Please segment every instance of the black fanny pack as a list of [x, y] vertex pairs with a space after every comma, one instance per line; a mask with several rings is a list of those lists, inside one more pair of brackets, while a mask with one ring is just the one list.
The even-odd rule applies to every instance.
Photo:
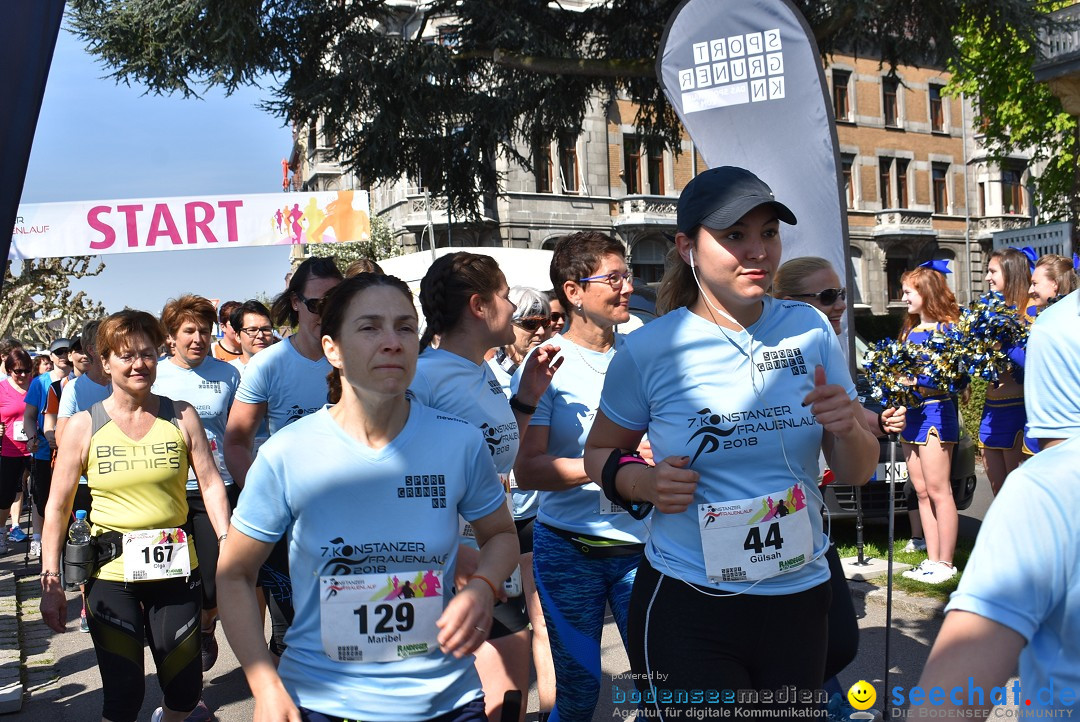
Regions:
[[632, 556], [640, 556], [644, 551], [644, 543], [627, 542], [567, 531], [539, 522], [545, 528], [573, 545], [582, 555], [594, 558], [612, 558]]

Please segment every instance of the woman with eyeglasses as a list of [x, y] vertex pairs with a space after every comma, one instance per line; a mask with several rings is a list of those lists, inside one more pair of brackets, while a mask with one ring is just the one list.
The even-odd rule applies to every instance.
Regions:
[[[675, 247], [657, 299], [662, 316], [629, 336], [611, 365], [586, 449], [585, 467], [591, 477], [601, 479], [609, 499], [649, 522], [648, 545], [635, 582], [629, 615], [630, 663], [638, 690], [656, 702], [643, 705], [664, 720], [682, 719], [690, 709], [729, 713], [738, 708], [794, 717], [819, 711], [811, 692], [821, 689], [827, 656], [827, 621], [832, 591], [818, 480], [821, 452], [838, 477], [864, 484], [876, 467], [879, 445], [863, 424], [849, 369], [834, 330], [817, 309], [772, 299], [767, 293], [781, 258], [781, 222], [795, 225], [796, 217], [753, 172], [730, 166], [706, 170], [687, 183], [678, 201]], [[797, 689], [796, 699], [723, 700], [722, 690], [774, 690]], [[646, 430], [657, 462], [652, 466], [633, 452]], [[701, 698], [679, 705], [678, 690], [703, 690]]]
[[[536, 678], [541, 718], [550, 712], [555, 702], [555, 680], [546, 623], [537, 593], [533, 569], [533, 534], [540, 493], [534, 489], [526, 491], [519, 488], [515, 476], [511, 473], [510, 478], [514, 517], [521, 549], [520, 570], [528, 617], [532, 628], [532, 654]], [[550, 311], [551, 303], [546, 294], [529, 287], [515, 286], [510, 289], [509, 298], [516, 306], [511, 321], [515, 337], [513, 342], [497, 349], [493, 357], [488, 362], [508, 399], [512, 394], [511, 386], [513, 375], [530, 352], [552, 336], [556, 327], [555, 314]]]
[[158, 351], [166, 336], [157, 318], [143, 311], [126, 310], [107, 317], [98, 328], [95, 345], [111, 383], [110, 396], [67, 421], [59, 450], [44, 524], [40, 606], [43, 619], [54, 632], [65, 631], [67, 598], [61, 585], [59, 565], [79, 477], [85, 473], [93, 502], [92, 543], [96, 549], [96, 562], [85, 585], [87, 620], [95, 649], [104, 698], [101, 718], [116, 722], [135, 722], [145, 694], [144, 645], [148, 644], [156, 664], [164, 703], [153, 713], [152, 722], [195, 722], [213, 718], [201, 698], [200, 621], [203, 582], [199, 557], [190, 536], [186, 487], [189, 467], [194, 467], [201, 497], [218, 542], [225, 540], [230, 514], [224, 486], [196, 408], [151, 392], [158, 371]]
[[[409, 389], [419, 402], [459, 417], [479, 428], [506, 489], [511, 492], [510, 477], [518, 450], [520, 433], [530, 424], [527, 410], [535, 405], [558, 366], [550, 364], [555, 348], [542, 346], [523, 363], [523, 382], [517, 394], [508, 400], [491, 366], [484, 361], [489, 349], [508, 345], [517, 337], [512, 321], [517, 306], [509, 300], [509, 289], [502, 271], [490, 256], [460, 252], [442, 256], [433, 263], [421, 282], [420, 300], [426, 322], [416, 374]], [[491, 631], [485, 643], [476, 651], [477, 667], [483, 684], [488, 717], [500, 719], [507, 700], [518, 695], [528, 698], [530, 645], [525, 597], [520, 592], [495, 607]], [[461, 564], [468, 564], [475, 554], [462, 550]], [[426, 348], [435, 334], [441, 338], [437, 349]], [[525, 704], [521, 704], [518, 717], [524, 720]], [[472, 530], [466, 530], [467, 541]]]
[[[837, 335], [841, 335], [843, 315], [847, 308], [846, 291], [831, 263], [824, 258], [808, 256], [793, 259], [781, 264], [774, 277], [771, 294], [776, 298], [802, 301], [822, 312]], [[856, 615], [847, 581], [835, 544], [831, 542], [825, 555], [829, 565], [833, 592], [828, 621], [829, 636], [825, 672], [826, 683], [823, 688], [831, 695], [830, 707], [852, 711], [836, 678], [837, 674], [853, 661], [857, 653], [859, 633]], [[906, 408], [892, 407], [876, 410], [863, 405], [862, 411], [866, 425], [880, 436], [900, 433], [905, 425]], [[858, 380], [856, 386], [862, 398], [868, 397], [869, 389], [861, 389]], [[914, 515], [917, 520], [917, 506]]]
[[[288, 325], [296, 330], [289, 337], [254, 356], [246, 367], [229, 414], [225, 442], [225, 462], [232, 477], [242, 489], [255, 455], [255, 438], [265, 418], [270, 436], [303, 416], [315, 412], [327, 402], [326, 378], [331, 368], [322, 351], [319, 313], [322, 299], [342, 281], [343, 276], [331, 258], [311, 257], [300, 264], [290, 278], [287, 289], [276, 298], [271, 309], [271, 320], [279, 326]], [[281, 542], [269, 557], [260, 576], [260, 585], [266, 593], [272, 620], [271, 651], [279, 657], [284, 648], [284, 634], [292, 619], [292, 596], [286, 546]]]
[[[331, 367], [329, 404], [274, 435], [260, 450], [237, 508], [218, 574], [231, 605], [222, 608], [225, 630], [255, 696], [255, 720], [329, 722], [345, 720], [471, 722], [486, 720], [483, 696], [471, 655], [488, 635], [497, 586], [512, 571], [517, 555], [514, 528], [485, 438], [476, 428], [447, 412], [427, 407], [407, 391], [418, 362], [417, 316], [408, 287], [396, 277], [362, 272], [331, 291], [322, 314], [322, 345]], [[277, 668], [263, 645], [253, 586], [258, 567], [278, 539], [286, 541], [294, 579], [297, 617], [289, 633], [290, 643]], [[454, 578], [462, 576], [458, 547], [460, 515], [474, 526], [479, 558], [453, 593]]]
[[[216, 318], [214, 305], [202, 296], [183, 295], [166, 303], [159, 319], [175, 352], [159, 365], [153, 389], [154, 393], [190, 403], [198, 412], [219, 472], [224, 482], [230, 510], [235, 507], [240, 491], [224, 464], [223, 446], [229, 412], [240, 380], [240, 373], [228, 363], [212, 356], [212, 328]], [[190, 470], [187, 481], [188, 523], [203, 572], [202, 636], [201, 640], [203, 672], [209, 671], [217, 661], [218, 647], [216, 636], [217, 614], [217, 587], [215, 581], [218, 553], [218, 542], [211, 519], [203, 502], [194, 470]]]
[[559, 349], [562, 366], [537, 404], [514, 469], [519, 488], [541, 491], [533, 538], [533, 564], [538, 594], [546, 619], [556, 678], [555, 717], [561, 720], [592, 720], [600, 688], [600, 642], [606, 606], [610, 606], [625, 643], [630, 591], [641, 555], [646, 527], [606, 501], [595, 479], [585, 472], [583, 457], [585, 441], [598, 405], [600, 391], [609, 366], [624, 340], [613, 328], [629, 319], [629, 300], [633, 286], [622, 243], [602, 233], [593, 231], [574, 233], [557, 240], [550, 267], [551, 280], [563, 308], [570, 310], [568, 327], [549, 341]]
[[[28, 353], [21, 347], [15, 347], [4, 360], [4, 368], [8, 376], [0, 385], [0, 432], [2, 436], [0, 443], [0, 539], [0, 554], [7, 551], [7, 536], [3, 531], [16, 498], [22, 489], [23, 479], [30, 467], [30, 452], [27, 447], [28, 436], [24, 427], [25, 401], [32, 380], [32, 361]], [[19, 521], [16, 517], [12, 524], [17, 525]]]

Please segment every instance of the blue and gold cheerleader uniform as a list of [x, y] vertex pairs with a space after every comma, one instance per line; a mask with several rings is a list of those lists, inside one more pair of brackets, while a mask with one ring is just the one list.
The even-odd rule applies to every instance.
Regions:
[[[917, 390], [924, 400], [919, 406], [907, 409], [905, 427], [901, 434], [901, 441], [917, 445], [927, 445], [930, 435], [936, 436], [941, 444], [956, 444], [959, 440], [959, 425], [958, 414], [955, 402], [947, 391], [936, 388], [928, 377], [920, 375], [917, 380]], [[949, 324], [921, 324], [912, 329], [905, 342], [917, 345], [924, 345], [932, 336], [945, 330]]]

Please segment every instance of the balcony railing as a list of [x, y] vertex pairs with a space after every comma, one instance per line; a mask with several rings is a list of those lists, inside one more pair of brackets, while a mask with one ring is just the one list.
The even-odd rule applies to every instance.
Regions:
[[677, 198], [665, 196], [626, 196], [617, 202], [617, 211], [613, 221], [615, 226], [636, 225], [674, 225], [676, 218]]
[[1018, 215], [1003, 215], [1001, 216], [989, 216], [977, 219], [975, 223], [976, 236], [981, 239], [990, 238], [994, 232], [1014, 230], [1030, 227], [1031, 223], [1030, 219], [1026, 216]]
[[876, 224], [873, 230], [873, 235], [891, 235], [895, 234], [908, 235], [926, 235], [935, 233], [932, 224], [932, 211], [905, 209], [887, 209], [876, 213]]
[[1080, 72], [1080, 5], [1073, 5], [1050, 13], [1054, 26], [1040, 31], [1040, 40], [1037, 59], [1033, 65], [1033, 69], [1036, 80], [1044, 81], [1070, 74]]

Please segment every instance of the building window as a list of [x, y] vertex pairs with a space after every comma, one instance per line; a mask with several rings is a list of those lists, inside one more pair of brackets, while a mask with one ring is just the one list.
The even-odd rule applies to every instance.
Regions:
[[1016, 170], [1003, 170], [1001, 174], [1002, 196], [1002, 206], [1004, 214], [1024, 214], [1023, 191], [1023, 187], [1021, 183], [1021, 172]]
[[849, 250], [852, 267], [852, 276], [853, 286], [850, 290], [850, 300], [852, 304], [859, 304], [863, 303], [862, 298], [863, 255], [861, 250], [855, 246], [851, 246]]
[[653, 143], [649, 149], [647, 173], [648, 173], [649, 193], [653, 195], [663, 195], [665, 192], [664, 169], [664, 156], [662, 143]]
[[663, 276], [665, 265], [665, 257], [669, 246], [662, 241], [651, 239], [645, 239], [637, 242], [633, 247], [631, 254], [631, 270], [634, 276], [635, 283], [652, 283], [659, 282]]
[[979, 182], [977, 189], [978, 215], [980, 217], [986, 217], [986, 186], [985, 182]]
[[945, 127], [944, 106], [941, 94], [941, 86], [931, 84], [929, 87], [929, 95], [931, 130], [934, 132], [945, 132]]
[[633, 135], [626, 135], [623, 142], [623, 169], [624, 181], [627, 195], [641, 194], [641, 146], [639, 138]]
[[949, 203], [947, 183], [948, 173], [948, 164], [942, 163], [934, 163], [932, 166], [932, 190], [934, 206], [934, 212], [940, 214], [948, 213], [948, 207]]
[[834, 112], [836, 120], [851, 120], [851, 115], [849, 87], [851, 73], [847, 71], [833, 70], [832, 74], [833, 84], [833, 92]]
[[579, 191], [578, 178], [578, 163], [575, 140], [571, 139], [562, 139], [559, 143], [559, 168], [561, 185], [564, 193], [576, 195]]
[[317, 146], [317, 131], [315, 122], [312, 122], [308, 128], [308, 151], [313, 151]]
[[903, 299], [903, 294], [901, 278], [908, 269], [908, 259], [904, 258], [886, 258], [886, 273], [888, 292], [888, 298], [889, 302], [901, 302]]
[[908, 180], [907, 173], [909, 161], [901, 158], [881, 157], [879, 161], [879, 177], [882, 208], [908, 208]]
[[847, 208], [851, 209], [855, 207], [855, 200], [853, 170], [855, 156], [850, 154], [841, 154], [841, 167], [842, 177]]
[[886, 127], [899, 127], [899, 116], [898, 93], [899, 84], [896, 78], [887, 77], [882, 79], [883, 97], [883, 107], [884, 123]]
[[553, 193], [552, 180], [552, 169], [551, 149], [549, 143], [541, 143], [535, 150], [533, 162], [536, 181], [536, 192], [541, 193]]

